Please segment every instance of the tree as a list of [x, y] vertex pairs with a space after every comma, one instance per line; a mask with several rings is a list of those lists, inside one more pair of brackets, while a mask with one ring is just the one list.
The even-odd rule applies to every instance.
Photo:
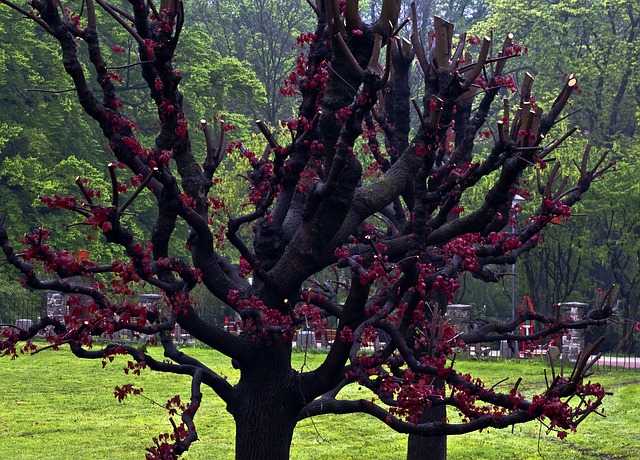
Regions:
[[217, 49], [225, 56], [231, 56], [249, 64], [264, 86], [267, 94], [267, 103], [254, 108], [255, 115], [274, 125], [282, 117], [290, 117], [294, 108], [280, 90], [284, 78], [295, 68], [296, 55], [291, 50], [296, 47], [296, 38], [299, 34], [312, 28], [313, 22], [307, 13], [308, 6], [304, 2], [293, 0], [288, 1], [278, 0], [231, 1], [223, 0], [199, 0], [187, 5], [186, 16], [201, 23], [215, 39]]
[[[8, 262], [21, 273], [27, 286], [72, 294], [64, 320], [45, 316], [28, 329], [6, 328], [0, 348], [9, 357], [38, 348], [28, 340], [45, 330], [53, 348], [68, 344], [75, 356], [107, 362], [117, 355], [128, 355], [130, 368], [191, 375], [190, 402], [178, 403], [182, 423], [154, 441], [147, 458], [175, 458], [198, 438], [195, 422], [205, 384], [224, 400], [236, 423], [236, 459], [286, 459], [296, 421], [320, 415], [360, 412], [379, 419], [392, 429], [411, 434], [409, 457], [416, 458], [427, 445], [436, 459], [446, 454], [446, 436], [492, 427], [500, 428], [539, 419], [562, 437], [598, 408], [605, 394], [600, 385], [582, 382], [596, 346], [587, 347], [570, 378], [555, 375], [545, 392], [528, 400], [515, 386], [504, 394], [454, 370], [453, 347], [499, 340], [537, 340], [563, 330], [606, 324], [611, 304], [581, 320], [524, 311], [505, 324], [491, 324], [458, 336], [446, 319], [447, 306], [458, 286], [458, 275], [467, 272], [490, 283], [505, 275], [501, 268], [535, 246], [541, 231], [553, 221], [570, 218], [571, 208], [612, 165], [602, 156], [592, 162], [586, 149], [574, 186], [560, 176], [560, 164], [545, 167], [551, 153], [568, 136], [549, 137], [577, 83], [570, 77], [547, 112], [530, 100], [532, 80], [526, 80], [517, 95], [517, 110], [508, 99], [498, 101], [501, 119], [483, 133], [493, 101], [514, 82], [504, 71], [508, 60], [517, 57], [521, 49], [509, 35], [493, 57], [489, 38], [468, 40], [479, 49], [475, 61], [464, 50], [468, 41], [463, 33], [453, 52], [453, 25], [438, 18], [426, 47], [420, 42], [414, 9], [410, 40], [398, 37], [399, 0], [385, 0], [375, 22], [362, 21], [355, 1], [342, 6], [335, 0], [310, 4], [317, 17], [316, 31], [299, 37], [310, 46], [286, 84], [301, 97], [298, 116], [283, 123], [287, 135], [276, 138], [263, 122], [256, 123], [268, 144], [257, 154], [240, 141], [226, 142], [227, 123], [198, 124], [207, 144], [204, 153], [194, 149], [173, 57], [183, 29], [183, 4], [176, 0], [163, 0], [158, 8], [141, 0], [129, 0], [130, 12], [104, 0], [87, 0], [78, 13], [49, 0], [31, 0], [31, 10], [6, 0], [2, 3], [35, 22], [60, 44], [64, 69], [71, 77], [82, 109], [98, 123], [115, 159], [108, 166], [111, 187], [100, 194], [79, 180], [80, 197], [56, 195], [43, 199], [49, 207], [78, 213], [89, 233], [123, 249], [127, 257], [104, 264], [51, 247], [49, 229], [39, 228], [22, 237], [23, 250], [17, 253], [4, 227], [12, 215], [0, 218], [0, 244]], [[98, 32], [97, 5], [120, 24], [138, 44], [138, 68], [158, 112], [157, 134], [151, 147], [142, 146], [133, 119], [118, 99]], [[226, 172], [219, 165], [225, 152], [247, 159], [249, 165], [247, 203], [250, 212], [230, 219], [224, 237], [210, 223], [221, 212], [217, 176]], [[336, 338], [322, 364], [315, 370], [300, 373], [290, 366], [293, 336], [302, 326], [322, 333], [329, 317], [337, 319]], [[201, 342], [229, 356], [242, 375], [236, 385], [176, 347], [170, 333], [177, 324]], [[194, 310], [189, 293], [200, 283], [242, 317], [242, 332], [235, 336], [207, 322]], [[129, 206], [144, 195], [156, 201], [158, 217], [145, 238], [131, 231], [127, 222]], [[166, 361], [155, 360], [145, 349], [112, 342], [113, 333], [125, 330], [149, 335], [163, 347]], [[412, 103], [421, 127], [410, 136], [409, 72], [415, 55], [424, 76], [424, 101]], [[538, 206], [511, 234], [516, 192]], [[140, 283], [155, 287], [165, 298], [162, 306], [137, 302], [135, 289]], [[375, 395], [373, 400], [342, 400], [338, 392], [349, 383], [364, 386]], [[481, 179], [489, 184], [477, 209], [462, 209], [461, 198], [479, 188]], [[176, 221], [186, 222], [188, 258], [175, 255]], [[538, 333], [523, 337], [513, 331], [527, 319], [542, 323]], [[540, 173], [540, 185], [529, 190], [521, 177], [531, 167]], [[223, 238], [237, 250], [238, 259], [225, 258], [215, 246]], [[140, 391], [130, 384], [115, 388], [119, 400]], [[363, 348], [384, 332], [385, 345], [372, 352]], [[90, 90], [86, 68], [92, 68], [101, 92]], [[447, 406], [463, 414], [459, 422], [447, 421]], [[252, 225], [253, 242], [239, 236], [241, 229]], [[484, 141], [484, 154], [473, 153], [480, 133]]]

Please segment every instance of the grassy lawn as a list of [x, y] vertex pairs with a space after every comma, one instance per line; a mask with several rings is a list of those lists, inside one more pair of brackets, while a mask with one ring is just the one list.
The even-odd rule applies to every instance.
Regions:
[[[153, 436], [171, 429], [164, 409], [151, 403], [149, 399], [162, 403], [177, 393], [188, 399], [189, 381], [184, 377], [143, 372], [141, 377], [123, 374], [124, 359], [117, 360], [102, 369], [99, 361], [75, 360], [68, 351], [47, 351], [13, 361], [3, 358], [0, 362], [0, 379], [3, 389], [0, 393], [0, 458], [19, 460], [52, 459], [58, 460], [69, 459], [123, 460], [144, 458], [144, 448], [150, 444]], [[602, 382], [614, 395], [605, 399], [606, 418], [593, 416], [563, 441], [552, 434], [547, 436], [537, 423], [449, 438], [449, 459], [497, 460], [552, 459], [640, 459], [640, 372], [611, 371], [597, 374], [593, 379]], [[404, 458], [406, 437], [393, 432], [367, 416], [321, 416], [300, 422], [294, 435], [291, 458], [297, 460], [360, 459], [395, 460]], [[233, 459], [234, 443], [234, 425], [222, 402], [209, 390], [204, 389], [204, 401], [196, 419], [201, 440], [184, 456], [188, 459]], [[524, 376], [521, 388], [525, 394], [542, 388], [544, 363], [537, 361], [477, 362], [460, 360], [456, 365], [458, 371], [469, 372], [492, 384], [507, 376], [513, 377], [505, 385], [512, 385], [518, 376]], [[215, 369], [223, 369], [233, 382], [239, 376], [227, 359], [212, 351], [195, 348], [190, 352]], [[119, 404], [113, 395], [113, 387], [126, 383], [144, 388], [143, 397], [132, 397]], [[307, 366], [318, 366], [324, 355], [308, 355]], [[302, 368], [304, 355], [294, 353], [294, 367]], [[363, 390], [352, 389], [353, 397], [369, 397]]]

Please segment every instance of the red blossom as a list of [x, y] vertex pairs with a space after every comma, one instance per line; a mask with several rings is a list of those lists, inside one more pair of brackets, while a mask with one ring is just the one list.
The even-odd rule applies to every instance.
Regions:
[[136, 388], [131, 384], [126, 384], [121, 387], [116, 385], [114, 391], [114, 396], [121, 402], [128, 396], [132, 394], [137, 395], [141, 394], [143, 390], [140, 388]]
[[188, 126], [187, 120], [183, 119], [179, 119], [177, 123], [178, 127], [177, 125], [175, 132], [177, 137], [181, 139], [183, 139], [187, 137], [187, 124]]

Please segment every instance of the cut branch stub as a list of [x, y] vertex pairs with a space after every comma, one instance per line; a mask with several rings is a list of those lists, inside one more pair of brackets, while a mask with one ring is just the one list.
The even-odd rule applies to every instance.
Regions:
[[543, 112], [542, 108], [536, 106], [533, 110], [533, 119], [531, 127], [531, 133], [535, 140], [535, 144], [537, 145], [539, 140], [542, 140], [539, 134], [539, 130], [542, 116]]
[[410, 37], [411, 43], [417, 59], [422, 71], [425, 76], [429, 73], [430, 67], [423, 45], [420, 34], [418, 28], [418, 23], [417, 10], [415, 2], [412, 2], [411, 6], [412, 32]]
[[505, 122], [502, 120], [497, 121], [498, 131], [500, 145], [505, 145], [506, 140], [505, 131]]
[[154, 175], [158, 173], [158, 167], [152, 169], [150, 172], [138, 186], [134, 192], [126, 201], [121, 207], [118, 211], [118, 214], [123, 214], [131, 203], [135, 200], [138, 195], [144, 190], [151, 181]]
[[458, 64], [458, 61], [462, 58], [464, 50], [464, 48], [466, 40], [466, 33], [462, 33], [464, 34], [461, 34], [459, 42], [456, 48], [456, 50], [452, 58], [451, 57], [451, 62], [449, 67], [451, 70], [455, 69]]
[[256, 124], [263, 135], [269, 144], [271, 148], [275, 149], [279, 149], [280, 147], [269, 130], [265, 123], [261, 120], [256, 120]]
[[542, 134], [546, 135], [553, 125], [567, 103], [570, 96], [577, 84], [577, 79], [574, 74], [570, 74], [567, 79], [567, 81], [560, 93], [557, 97], [547, 115], [542, 121], [540, 130]]
[[504, 99], [503, 97], [503, 113], [504, 129], [505, 133], [509, 133], [510, 113], [510, 104], [509, 100], [506, 96]]
[[[498, 54], [498, 58], [504, 57], [506, 49], [512, 46], [513, 42], [514, 35], [512, 33], [508, 33], [503, 44], [502, 50]], [[500, 59], [496, 64], [493, 77], [501, 76], [504, 69], [506, 63], [506, 59]]]
[[366, 71], [361, 68], [353, 54], [349, 48], [343, 37], [340, 33], [335, 33], [334, 37], [337, 42], [347, 61], [351, 67], [354, 72], [358, 75], [360, 79], [364, 79], [366, 75]]
[[[473, 105], [473, 102], [478, 91], [478, 88], [475, 86], [470, 86], [468, 90], [460, 96], [458, 98], [456, 102], [462, 106], [469, 106]], [[467, 74], [471, 73], [471, 65], [473, 61], [470, 53], [466, 51], [464, 53], [464, 60], [460, 62], [458, 68], [467, 68], [470, 70], [463, 71], [462, 74], [466, 79]], [[454, 61], [452, 64], [452, 69], [457, 67], [453, 65], [457, 63]]]
[[437, 16], [434, 17], [435, 40], [436, 49], [435, 52], [435, 65], [437, 69], [449, 67], [450, 61], [454, 25], [451, 23]]
[[429, 131], [435, 131], [438, 126], [443, 107], [443, 100], [437, 97], [435, 99], [435, 108], [431, 111], [428, 126]]
[[531, 91], [534, 80], [534, 77], [528, 72], [526, 72], [521, 88], [520, 99], [521, 97], [521, 104], [530, 100], [531, 96]]
[[349, 32], [356, 30], [361, 30], [363, 26], [362, 21], [359, 14], [359, 0], [350, 0], [346, 2], [345, 13], [345, 17], [346, 27]]
[[160, 12], [163, 13], [167, 11], [167, 10], [176, 11], [177, 9], [178, 0], [161, 0], [160, 5]]
[[383, 36], [379, 34], [375, 34], [374, 39], [374, 45], [370, 60], [367, 67], [370, 72], [374, 73], [378, 73], [380, 52], [381, 52]]
[[[401, 0], [383, 0], [381, 12], [379, 20], [380, 24], [384, 26], [387, 24], [391, 24], [391, 28], [392, 32], [397, 25], [401, 6]], [[346, 2], [349, 4], [349, 1]]]
[[[386, 42], [386, 47], [385, 64], [383, 76], [382, 76], [378, 85], [381, 90], [387, 83], [391, 73], [392, 67], [392, 52], [390, 44], [390, 34], [388, 34]], [[391, 33], [391, 26], [390, 31]]]
[[515, 113], [511, 127], [510, 134], [510, 138], [515, 141], [517, 138], [518, 133], [521, 123], [522, 112], [522, 108], [518, 108]]
[[396, 47], [395, 49], [402, 55], [403, 59], [412, 59], [415, 55], [412, 47], [411, 42], [404, 37], [400, 37], [400, 39], [395, 41]]
[[[220, 130], [218, 143], [217, 147], [214, 145], [215, 141], [205, 119], [200, 120], [202, 130], [205, 137], [206, 151], [207, 153], [203, 167], [209, 178], [210, 179], [217, 168], [222, 162], [226, 155], [226, 124], [224, 119], [220, 117]], [[217, 129], [217, 120], [214, 124], [214, 129]]]
[[344, 38], [348, 36], [346, 28], [340, 17], [340, 10], [338, 0], [325, 0], [325, 6], [327, 13], [329, 25], [331, 26], [331, 29], [334, 33], [339, 34]]
[[489, 52], [491, 44], [491, 40], [488, 36], [484, 36], [482, 46], [476, 63], [472, 70], [467, 74], [465, 76], [465, 85], [471, 85], [480, 74], [486, 62]]
[[78, 175], [75, 180], [76, 185], [77, 185], [86, 201], [88, 205], [93, 205], [93, 202], [86, 189], [83, 184], [82, 180]]
[[109, 174], [112, 186], [112, 206], [117, 209], [118, 207], [119, 196], [118, 187], [118, 183], [115, 171], [117, 165], [111, 161], [108, 165]]

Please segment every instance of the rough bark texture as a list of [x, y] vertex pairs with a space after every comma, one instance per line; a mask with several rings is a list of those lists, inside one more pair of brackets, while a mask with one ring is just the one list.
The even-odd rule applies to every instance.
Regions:
[[242, 361], [240, 381], [234, 390], [243, 396], [234, 400], [228, 407], [236, 422], [236, 460], [285, 460], [289, 458], [289, 449], [298, 414], [303, 406], [300, 384], [297, 373], [291, 369], [286, 348], [291, 344], [280, 344], [277, 348], [284, 347], [280, 351], [270, 350], [266, 353], [260, 349], [255, 350], [254, 358], [250, 361]]
[[[446, 460], [447, 456], [447, 436], [423, 436], [416, 434], [410, 434], [407, 445], [407, 460]], [[439, 406], [437, 407], [428, 408], [420, 420], [421, 423], [425, 423], [438, 422], [446, 418], [446, 406]]]

